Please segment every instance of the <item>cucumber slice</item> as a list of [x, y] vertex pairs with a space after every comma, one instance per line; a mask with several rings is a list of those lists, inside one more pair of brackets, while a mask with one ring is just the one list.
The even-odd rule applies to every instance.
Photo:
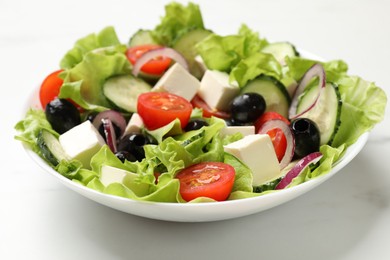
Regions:
[[199, 79], [203, 76], [204, 72], [201, 66], [195, 60], [196, 55], [197, 57], [197, 52], [195, 48], [196, 44], [201, 41], [212, 33], [211, 31], [204, 29], [193, 29], [184, 34], [173, 43], [173, 48], [182, 54], [187, 61], [189, 65], [190, 73]]
[[[340, 93], [338, 89], [338, 86], [332, 83], [327, 83], [321, 94], [315, 106], [311, 109], [299, 117], [308, 118], [316, 123], [319, 129], [320, 133], [320, 145], [327, 144], [331, 145], [334, 137], [340, 125], [340, 116], [342, 103]], [[318, 91], [319, 91], [317, 86], [312, 86], [305, 91], [301, 97], [297, 107], [297, 113], [299, 113], [305, 109], [313, 103], [313, 101], [317, 96]]]
[[148, 92], [151, 90], [151, 86], [140, 78], [137, 78], [131, 75], [120, 75], [109, 78], [104, 84], [103, 87], [103, 94], [113, 103], [119, 108], [125, 111], [130, 112], [136, 112], [138, 96], [142, 93]]
[[37, 140], [37, 144], [40, 149], [42, 155], [44, 159], [46, 159], [51, 165], [56, 166], [58, 165], [60, 161], [64, 159], [67, 160], [68, 158], [61, 145], [57, 138], [51, 133], [48, 131], [43, 129], [38, 133]]
[[131, 47], [132, 47], [145, 44], [158, 44], [157, 42], [152, 35], [151, 30], [145, 30], [139, 29], [130, 39], [128, 44], [130, 48]]
[[299, 56], [299, 54], [296, 49], [295, 46], [288, 42], [275, 42], [277, 43], [272, 43], [266, 46], [261, 50], [262, 52], [272, 54], [279, 63], [284, 64], [285, 64], [285, 58], [286, 56], [290, 57], [294, 57]]
[[241, 94], [246, 93], [253, 92], [262, 95], [266, 102], [266, 111], [273, 111], [277, 112], [288, 119], [288, 112], [291, 101], [290, 95], [285, 87], [281, 82], [274, 78], [269, 76], [264, 75], [260, 75], [260, 76], [251, 81], [245, 86], [241, 89]]

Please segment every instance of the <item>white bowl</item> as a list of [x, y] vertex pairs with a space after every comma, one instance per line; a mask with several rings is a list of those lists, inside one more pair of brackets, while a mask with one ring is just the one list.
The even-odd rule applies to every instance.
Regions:
[[[101, 193], [97, 191], [78, 184], [66, 178], [55, 171], [41, 158], [26, 145], [24, 147], [28, 155], [42, 168], [56, 178], [67, 187], [80, 194], [94, 201], [120, 211], [148, 218], [170, 221], [185, 222], [201, 222], [222, 220], [235, 218], [260, 212], [289, 201], [313, 189], [333, 176], [344, 167], [361, 151], [368, 139], [369, 134], [367, 132], [357, 140], [357, 142], [348, 148], [342, 158], [337, 162], [329, 173], [314, 179], [293, 187], [273, 193], [257, 197], [238, 200], [208, 203], [189, 203], [185, 204], [173, 203], [163, 203], [139, 201]], [[38, 89], [36, 89], [26, 106], [26, 110], [31, 107], [36, 108], [40, 108], [38, 93]]]

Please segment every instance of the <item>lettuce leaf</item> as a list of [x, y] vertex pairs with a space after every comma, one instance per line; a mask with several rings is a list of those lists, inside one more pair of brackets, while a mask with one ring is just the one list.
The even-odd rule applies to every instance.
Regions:
[[229, 73], [241, 60], [259, 52], [264, 46], [269, 43], [265, 40], [259, 38], [258, 33], [251, 31], [246, 25], [242, 25], [237, 34], [224, 36], [213, 34], [207, 37], [196, 45], [196, 49], [201, 56], [207, 67], [212, 70], [217, 70], [227, 72]]
[[111, 107], [110, 103], [104, 95], [102, 89], [106, 80], [110, 77], [123, 74], [130, 73], [130, 63], [124, 54], [116, 52], [112, 53], [89, 52], [84, 56], [83, 60], [71, 69], [66, 71], [66, 74], [64, 79], [64, 83], [61, 88], [59, 98], [69, 98], [73, 100], [85, 109], [90, 110], [103, 110]]
[[282, 75], [282, 67], [272, 54], [263, 53], [261, 52], [257, 52], [246, 58], [242, 60], [234, 67], [230, 73], [230, 82], [237, 82], [240, 87], [245, 86], [247, 82], [253, 79], [262, 74], [266, 75], [271, 76], [279, 80], [281, 79]]
[[161, 18], [160, 24], [156, 26], [152, 33], [155, 39], [161, 44], [165, 46], [172, 46], [175, 40], [190, 30], [195, 29], [204, 29], [203, 19], [198, 5], [193, 3], [189, 2], [187, 6], [181, 4], [176, 2], [173, 2], [165, 6], [165, 16]]
[[345, 76], [336, 81], [339, 87], [341, 98], [343, 103], [341, 111], [341, 122], [340, 127], [332, 143], [332, 146], [338, 146], [344, 144], [348, 146], [355, 142], [363, 133], [371, 130], [374, 126], [376, 124], [383, 120], [387, 101], [386, 93], [372, 82], [367, 81], [355, 76]]
[[68, 69], [72, 68], [78, 64], [82, 61], [84, 56], [89, 52], [98, 49], [105, 49], [110, 52], [115, 52], [123, 49], [124, 45], [121, 44], [113, 27], [110, 26], [105, 28], [97, 34], [90, 34], [76, 41], [73, 48], [67, 52], [60, 62], [60, 67], [63, 69]]

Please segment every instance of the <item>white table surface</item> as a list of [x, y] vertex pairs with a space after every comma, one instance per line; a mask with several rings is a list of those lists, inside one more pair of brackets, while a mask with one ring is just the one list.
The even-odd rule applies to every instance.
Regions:
[[[123, 213], [91, 201], [66, 188], [50, 175], [44, 172], [30, 160], [19, 143], [14, 140], [13, 126], [21, 117], [21, 109], [30, 92], [50, 72], [58, 68], [59, 62], [65, 51], [71, 48], [76, 39], [99, 30], [108, 25], [113, 25], [124, 43], [139, 27], [152, 28], [158, 23], [166, 1], [96, 1], [69, 0], [65, 1], [25, 0], [0, 0], [0, 56], [1, 122], [0, 147], [2, 151], [0, 177], [0, 259], [352, 259], [390, 259], [390, 171], [389, 162], [390, 114], [375, 128], [362, 152], [344, 169], [324, 184], [291, 202], [257, 214], [230, 220], [205, 223], [180, 223], [151, 220]], [[390, 94], [390, 0], [348, 0], [312, 1], [264, 0], [214, 1], [199, 1], [206, 26], [221, 34], [234, 33], [243, 22], [263, 36], [274, 41], [287, 40], [301, 48], [328, 59], [343, 59], [349, 64], [351, 72], [376, 83]]]

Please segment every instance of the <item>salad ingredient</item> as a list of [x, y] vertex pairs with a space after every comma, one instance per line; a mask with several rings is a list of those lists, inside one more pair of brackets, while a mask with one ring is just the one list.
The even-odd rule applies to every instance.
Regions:
[[[293, 99], [289, 111], [289, 118], [292, 119], [296, 118], [300, 116], [311, 109], [315, 106], [320, 96], [322, 90], [326, 84], [326, 80], [325, 71], [322, 65], [318, 63], [316, 63], [305, 73], [300, 81], [294, 94]], [[314, 98], [309, 99], [310, 103], [302, 108], [301, 106], [301, 112], [297, 113], [299, 99], [301, 95], [312, 80], [318, 77], [318, 90]]]
[[187, 6], [181, 4], [176, 2], [172, 2], [171, 4], [165, 6], [165, 16], [161, 20], [160, 24], [158, 24], [152, 32], [153, 38], [157, 40], [161, 45], [172, 47], [177, 39], [179, 39], [182, 35], [187, 33], [190, 30], [201, 29], [205, 29], [202, 17], [199, 6], [196, 4], [189, 2]]
[[[314, 87], [309, 88], [302, 96], [297, 108], [297, 112], [300, 117], [308, 118], [315, 122], [320, 132], [320, 144], [331, 144], [333, 139], [337, 132], [339, 128], [340, 124], [340, 116], [341, 108], [342, 104], [338, 87], [334, 84], [330, 83], [326, 83], [324, 87], [319, 91], [318, 88]], [[305, 109], [305, 107], [310, 107], [314, 99], [317, 99], [316, 104], [309, 109]], [[322, 92], [319, 98], [317, 92]]]
[[126, 112], [136, 112], [136, 105], [138, 97], [141, 93], [149, 92], [152, 87], [147, 83], [143, 80], [127, 74], [128, 75], [124, 75], [114, 76], [106, 80], [103, 86], [103, 93], [105, 97], [113, 103], [120, 109]]
[[236, 157], [244, 163], [252, 172], [253, 178], [252, 185], [257, 186], [270, 181], [276, 178], [280, 177], [281, 172], [279, 163], [270, 138], [267, 134], [257, 134], [246, 136], [239, 140], [224, 146], [224, 151], [231, 154]]
[[254, 123], [256, 133], [257, 132], [258, 132], [262, 125], [266, 122], [270, 120], [277, 119], [284, 121], [285, 123], [289, 125], [290, 123], [290, 121], [286, 118], [280, 114], [274, 111], [265, 111]]
[[300, 174], [308, 167], [312, 164], [316, 163], [323, 157], [322, 153], [318, 152], [315, 152], [308, 155], [303, 158], [296, 164], [294, 166], [281, 180], [276, 186], [275, 189], [277, 190], [286, 188], [293, 180], [295, 178]]
[[154, 130], [168, 124], [176, 119], [179, 119], [182, 128], [185, 128], [190, 118], [192, 110], [192, 106], [190, 102], [180, 96], [175, 95], [171, 93], [163, 92], [147, 92], [149, 93], [144, 93], [139, 96], [137, 106], [137, 110], [143, 121], [146, 127], [150, 130]]
[[263, 48], [261, 50], [262, 52], [272, 54], [278, 62], [282, 64], [282, 65], [286, 65], [286, 60], [285, 62], [286, 57], [294, 57], [299, 56], [299, 54], [294, 45], [288, 42], [274, 42], [276, 43], [271, 43], [267, 45]]
[[46, 105], [45, 112], [46, 117], [49, 122], [54, 130], [61, 134], [69, 130], [75, 126], [81, 123], [80, 114], [78, 110], [69, 100], [56, 98], [51, 101]]
[[144, 127], [144, 124], [142, 119], [139, 115], [138, 113], [133, 113], [126, 127], [124, 134], [137, 133], [141, 133]]
[[100, 150], [102, 146], [106, 144], [103, 138], [98, 131], [92, 124], [89, 120], [87, 120], [64, 133], [59, 137], [59, 141], [63, 149], [69, 158], [79, 160], [85, 168], [90, 169], [90, 164], [91, 158]]
[[[136, 77], [140, 70], [146, 73], [157, 75], [160, 75], [165, 72], [168, 67], [169, 67], [171, 63], [171, 58], [164, 56], [157, 55], [159, 56], [152, 56], [148, 55], [149, 58], [143, 56], [147, 53], [152, 50], [161, 49], [164, 47], [163, 46], [154, 44], [144, 44], [142, 45], [138, 45], [128, 48], [126, 52], [127, 57], [133, 66], [137, 66], [138, 67], [133, 69], [133, 73]], [[143, 61], [140, 63], [139, 61], [142, 57]], [[138, 65], [136, 65], [137, 63], [138, 61]]]
[[287, 118], [288, 116], [288, 110], [291, 103], [291, 99], [289, 94], [285, 86], [279, 81], [275, 78], [263, 74], [250, 81], [242, 88], [241, 93], [247, 93], [252, 92], [257, 93], [263, 96], [267, 105], [266, 111], [274, 111], [278, 113]]
[[243, 136], [251, 135], [255, 134], [255, 127], [251, 125], [247, 125], [249, 126], [228, 126], [224, 127], [221, 131], [221, 135], [223, 136], [234, 135], [238, 133], [242, 135]]
[[195, 95], [193, 99], [192, 98], [191, 103], [193, 106], [194, 107], [202, 109], [203, 117], [209, 118], [213, 116], [224, 119], [227, 119], [231, 117], [230, 113], [228, 112], [217, 110], [213, 108], [210, 107], [199, 95]]
[[113, 110], [106, 110], [96, 114], [93, 118], [92, 123], [96, 129], [98, 129], [102, 134], [103, 132], [102, 136], [106, 136], [104, 134], [104, 127], [102, 128], [104, 118], [105, 119], [109, 119], [112, 123], [114, 127], [116, 136], [119, 137], [123, 135], [125, 131], [126, 127], [126, 120], [123, 116], [122, 114], [117, 111]]
[[117, 151], [119, 152], [115, 153], [115, 155], [123, 164], [125, 161], [126, 160], [132, 162], [138, 161], [137, 160], [137, 159], [134, 155], [127, 151], [123, 151], [123, 150], [121, 151]]
[[203, 127], [203, 126], [207, 126], [209, 125], [204, 119], [200, 118], [196, 118], [194, 119], [190, 119], [190, 120], [184, 130], [188, 132], [188, 131], [197, 130]]
[[68, 159], [67, 155], [66, 155], [61, 146], [56, 136], [50, 132], [44, 129], [43, 129], [39, 131], [37, 138], [37, 144], [41, 151], [43, 156], [48, 162], [54, 166], [57, 166], [61, 160], [65, 159], [66, 160]]
[[194, 28], [196, 29], [191, 29], [187, 32], [175, 40], [173, 44], [173, 49], [174, 49], [181, 53], [188, 63], [190, 73], [196, 77], [196, 78], [201, 79], [204, 73], [204, 71], [202, 67], [196, 60], [197, 53], [196, 48], [196, 44], [200, 42], [212, 33], [210, 30], [199, 28]]
[[136, 31], [130, 39], [128, 43], [128, 46], [131, 47], [148, 44], [158, 45], [157, 41], [154, 38], [152, 34], [152, 30], [138, 29], [140, 30]]
[[253, 122], [263, 114], [266, 108], [266, 103], [263, 97], [256, 93], [245, 93], [234, 98], [230, 106], [230, 110], [233, 120], [243, 123], [249, 123]]
[[113, 124], [111, 120], [107, 118], [102, 118], [104, 119], [101, 119], [104, 132], [104, 138], [106, 143], [112, 152], [115, 153], [117, 152], [117, 148], [116, 144], [117, 140]]
[[239, 93], [239, 88], [237, 85], [229, 83], [229, 75], [225, 72], [206, 70], [204, 75], [201, 80], [200, 87], [197, 94], [206, 102], [208, 106], [216, 110], [225, 111], [229, 111], [229, 106], [232, 101]]
[[189, 101], [195, 96], [197, 92], [200, 87], [199, 81], [184, 68], [179, 63], [175, 63], [172, 67], [169, 68], [167, 72], [163, 75], [153, 87], [152, 91], [163, 92], [169, 92], [182, 97]]
[[186, 168], [178, 173], [176, 177], [180, 182], [180, 194], [184, 200], [189, 201], [201, 197], [206, 197], [211, 198], [217, 201], [223, 201], [227, 199], [233, 187], [235, 175], [235, 169], [231, 165], [221, 162], [205, 162], [199, 163]]
[[278, 143], [276, 139], [275, 141], [276, 145], [274, 145], [273, 143], [274, 148], [276, 146], [275, 153], [283, 154], [282, 160], [278, 160], [280, 161], [280, 169], [284, 169], [291, 161], [294, 155], [295, 145], [295, 139], [289, 125], [282, 120], [278, 119], [274, 119], [266, 122], [262, 125], [258, 132], [260, 134], [267, 134], [270, 136], [272, 135], [267, 133], [271, 132], [270, 131], [278, 129], [281, 131], [286, 139], [286, 147], [283, 153], [282, 139]]
[[40, 101], [43, 109], [45, 109], [46, 105], [53, 100], [58, 97], [60, 90], [61, 87], [63, 83], [63, 79], [60, 78], [59, 75], [64, 70], [58, 70], [53, 72], [46, 77], [42, 83], [40, 87], [39, 94]]
[[[134, 64], [132, 72], [134, 76], [137, 76], [141, 70], [148, 73], [157, 75], [161, 75], [169, 66], [171, 64], [171, 60], [174, 60], [187, 70], [188, 70], [188, 66], [187, 62], [183, 56], [172, 48], [162, 47], [156, 47], [145, 52], [139, 56]], [[145, 45], [140, 46], [132, 47], [130, 50], [133, 48], [140, 48]]]
[[290, 126], [293, 132], [295, 140], [295, 154], [296, 158], [302, 158], [311, 153], [319, 151], [320, 143], [320, 133], [316, 123], [311, 120], [307, 118], [297, 118], [292, 121]]
[[151, 144], [156, 144], [156, 142], [150, 135], [139, 133], [131, 133], [133, 134], [128, 134], [120, 138], [118, 145], [118, 151], [124, 151], [128, 152], [138, 161], [142, 161], [145, 157], [144, 145]]

